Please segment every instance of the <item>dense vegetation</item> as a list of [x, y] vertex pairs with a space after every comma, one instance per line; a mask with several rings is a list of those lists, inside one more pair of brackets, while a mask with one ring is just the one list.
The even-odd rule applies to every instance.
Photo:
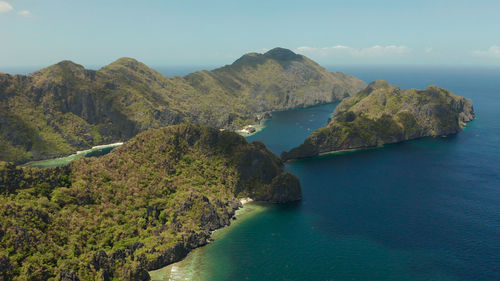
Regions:
[[285, 49], [277, 48], [263, 54], [251, 53], [243, 56], [232, 64], [212, 71], [199, 71], [183, 77], [166, 77], [134, 59], [122, 58], [97, 71], [87, 70], [71, 61], [64, 61], [26, 76], [0, 74], [0, 160], [19, 163], [70, 154], [77, 150], [87, 149], [95, 145], [126, 140], [145, 130], [184, 122], [214, 126], [218, 128], [233, 129], [258, 122], [268, 111], [302, 107], [339, 100], [355, 94], [365, 86], [363, 82], [351, 76], [340, 73], [331, 73], [309, 59]]
[[301, 199], [300, 186], [296, 177], [283, 171], [283, 163], [261, 143], [247, 143], [244, 138], [234, 133], [202, 126], [186, 125], [177, 125], [143, 132], [109, 154], [101, 157], [80, 159], [62, 167], [43, 169], [20, 167], [4, 162], [0, 163], [0, 280], [149, 280], [148, 270], [156, 269], [178, 260], [185, 256], [190, 249], [206, 244], [212, 230], [228, 224], [234, 212], [240, 205], [238, 198], [245, 197], [276, 202], [284, 202]]
[[467, 122], [471, 121], [474, 117], [472, 102], [468, 99], [453, 94], [447, 90], [432, 85], [423, 90], [410, 89], [406, 90], [390, 85], [385, 81], [375, 81], [357, 95], [343, 100], [337, 107], [328, 125], [313, 132], [302, 145], [282, 155], [283, 159], [289, 159], [315, 156], [321, 153], [349, 149], [372, 147], [428, 136], [440, 136], [454, 134], [463, 129]]

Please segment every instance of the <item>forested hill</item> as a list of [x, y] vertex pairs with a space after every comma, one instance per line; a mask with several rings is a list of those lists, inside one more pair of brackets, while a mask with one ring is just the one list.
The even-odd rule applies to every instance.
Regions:
[[228, 224], [236, 209], [240, 206], [240, 197], [273, 202], [298, 201], [301, 197], [300, 183], [296, 177], [283, 171], [283, 163], [261, 143], [247, 143], [245, 139], [235, 133], [203, 126], [187, 125], [175, 125], [143, 132], [109, 154], [101, 157], [80, 159], [61, 167], [43, 169], [20, 167], [0, 161], [0, 280], [149, 280], [148, 270], [157, 269], [183, 258], [191, 249], [206, 244], [212, 231]]
[[276, 48], [264, 54], [250, 53], [243, 56], [232, 64], [210, 71], [199, 71], [183, 77], [167, 77], [132, 58], [122, 58], [96, 71], [88, 70], [70, 61], [64, 61], [26, 76], [0, 74], [0, 160], [11, 161], [19, 163], [58, 156], [89, 148], [95, 145], [124, 141], [147, 129], [182, 123], [191, 123], [209, 125], [217, 128], [236, 129], [248, 124], [255, 124], [269, 111], [303, 107], [335, 101], [355, 94], [366, 86], [363, 82], [349, 75], [329, 72], [311, 60], [286, 49]]
[[467, 122], [471, 121], [475, 116], [472, 101], [466, 98], [455, 95], [448, 90], [431, 85], [423, 90], [411, 89], [407, 90], [391, 85], [385, 81], [381, 80], [373, 82], [356, 96], [344, 99], [336, 108], [328, 125], [313, 132], [302, 145], [282, 155], [284, 160], [316, 156], [318, 154], [342, 150], [373, 147], [429, 136], [444, 136], [457, 133], [465, 127]]

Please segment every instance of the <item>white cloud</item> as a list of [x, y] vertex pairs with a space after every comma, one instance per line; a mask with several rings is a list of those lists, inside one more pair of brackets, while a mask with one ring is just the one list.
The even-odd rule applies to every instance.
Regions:
[[427, 53], [431, 53], [433, 50], [433, 48], [429, 47], [425, 49], [426, 54]]
[[8, 3], [4, 1], [0, 1], [0, 13], [5, 13], [10, 11], [13, 10], [13, 7]]
[[302, 52], [310, 52], [325, 53], [330, 51], [345, 50], [354, 50], [351, 48], [346, 46], [340, 45], [336, 45], [338, 46], [324, 47], [314, 47], [304, 46], [297, 48], [297, 51]]
[[26, 10], [21, 10], [23, 11], [18, 12], [18, 15], [25, 17], [32, 17], [33, 15], [30, 11]]
[[473, 51], [473, 55], [483, 57], [487, 57], [500, 58], [500, 46], [496, 45], [493, 45], [495, 46], [491, 46], [488, 50], [479, 50]]
[[343, 55], [343, 56], [348, 55], [354, 57], [376, 57], [395, 56], [399, 56], [407, 54], [411, 52], [411, 49], [405, 46], [401, 45], [389, 45], [385, 46], [377, 45], [371, 47], [365, 48], [353, 48], [348, 46], [340, 45], [328, 47], [315, 47], [303, 46], [296, 49], [297, 52], [306, 54], [311, 55], [316, 55], [326, 57], [328, 56]]

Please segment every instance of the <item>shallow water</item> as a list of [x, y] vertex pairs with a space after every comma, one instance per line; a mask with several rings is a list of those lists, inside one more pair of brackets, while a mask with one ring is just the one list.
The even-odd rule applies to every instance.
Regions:
[[[394, 84], [407, 88], [424, 88], [431, 83], [473, 99], [477, 117], [462, 133], [445, 138], [428, 138], [387, 146], [383, 148], [323, 156], [288, 163], [285, 168], [300, 178], [303, 190], [303, 200], [299, 203], [273, 206], [248, 219], [196, 254], [197, 263], [185, 266], [199, 280], [500, 280], [500, 143], [500, 69], [402, 68], [352, 68], [347, 71], [366, 81], [383, 78]], [[299, 145], [312, 130], [325, 124], [335, 104], [312, 108], [276, 113], [263, 130], [247, 140], [261, 140], [276, 154]]]
[[46, 168], [65, 165], [71, 162], [80, 158], [89, 157], [98, 157], [106, 154], [110, 152], [117, 147], [122, 144], [110, 144], [108, 145], [102, 145], [94, 147], [90, 149], [73, 154], [68, 156], [44, 160], [34, 161], [28, 162], [22, 166], [41, 168]]
[[215, 266], [221, 267], [219, 266], [220, 260], [209, 260], [205, 259], [204, 251], [212, 249], [212, 248], [225, 250], [226, 246], [224, 244], [233, 242], [232, 238], [224, 239], [229, 233], [237, 232], [240, 227], [245, 228], [247, 224], [251, 223], [253, 218], [257, 215], [272, 208], [271, 204], [260, 202], [252, 202], [244, 205], [244, 207], [237, 210], [235, 215], [236, 219], [232, 221], [231, 225], [217, 230], [212, 234], [212, 238], [215, 240], [209, 244], [209, 246], [199, 248], [191, 252], [184, 260], [180, 262], [155, 271], [151, 271], [150, 274], [152, 281], [159, 281], [163, 280], [178, 281], [183, 280], [198, 281], [203, 280], [203, 272]]

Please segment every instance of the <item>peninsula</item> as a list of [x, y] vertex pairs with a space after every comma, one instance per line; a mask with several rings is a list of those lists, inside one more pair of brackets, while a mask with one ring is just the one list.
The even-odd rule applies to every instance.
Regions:
[[373, 82], [365, 89], [355, 96], [344, 99], [336, 108], [328, 125], [313, 132], [302, 145], [287, 152], [282, 153], [283, 160], [311, 157], [324, 153], [354, 149], [376, 147], [418, 138], [430, 136], [444, 136], [459, 133], [474, 116], [474, 112], [471, 100], [453, 94], [447, 90], [432, 85], [423, 90], [412, 89], [408, 90], [393, 86], [385, 81], [380, 80]]
[[283, 172], [283, 163], [260, 142], [249, 143], [236, 133], [198, 125], [174, 125], [141, 133], [105, 156], [78, 159], [65, 166], [43, 169], [16, 166], [10, 163], [0, 161], [0, 279], [5, 280], [118, 280], [149, 280], [148, 271], [160, 268], [183, 258], [192, 249], [206, 244], [212, 231], [229, 224], [242, 198], [280, 203], [299, 200], [301, 196], [300, 183], [294, 175]]

